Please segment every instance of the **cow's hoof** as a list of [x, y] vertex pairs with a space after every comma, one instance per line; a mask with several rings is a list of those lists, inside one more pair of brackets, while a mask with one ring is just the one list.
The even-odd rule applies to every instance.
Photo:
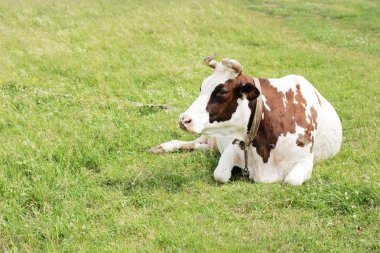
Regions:
[[161, 153], [163, 153], [166, 151], [160, 146], [162, 145], [158, 145], [154, 147], [153, 147], [148, 151], [151, 153], [157, 154]]
[[215, 181], [216, 181], [220, 183], [228, 183], [231, 176], [231, 171], [214, 171], [214, 177]]

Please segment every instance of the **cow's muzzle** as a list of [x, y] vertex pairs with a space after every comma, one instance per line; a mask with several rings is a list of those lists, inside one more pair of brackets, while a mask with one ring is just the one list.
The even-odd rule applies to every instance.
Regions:
[[179, 118], [179, 122], [178, 120], [179, 126], [180, 128], [186, 131], [188, 131], [188, 129], [192, 122], [192, 120], [189, 116], [185, 114], [181, 114]]

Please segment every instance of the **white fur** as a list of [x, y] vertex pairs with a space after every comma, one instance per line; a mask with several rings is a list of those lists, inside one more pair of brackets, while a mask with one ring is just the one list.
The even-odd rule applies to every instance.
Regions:
[[265, 108], [267, 111], [271, 111], [270, 107], [268, 106], [266, 97], [263, 95], [262, 96], [263, 104]]
[[[311, 106], [317, 111], [317, 130], [312, 132], [314, 139], [314, 146], [311, 153], [311, 143], [301, 147], [296, 145], [298, 135], [304, 133], [304, 129], [299, 126], [296, 127], [296, 133], [292, 134], [288, 133], [279, 137], [274, 149], [271, 150], [268, 161], [264, 162], [262, 157], [257, 153], [255, 147], [250, 146], [248, 150], [248, 168], [250, 172], [250, 178], [257, 182], [271, 183], [276, 182], [284, 182], [291, 185], [300, 185], [311, 176], [313, 163], [332, 157], [339, 151], [342, 140], [342, 128], [340, 120], [335, 110], [326, 99], [322, 97], [306, 79], [300, 76], [290, 75], [279, 79], [269, 79], [271, 85], [279, 91], [286, 93], [291, 89], [296, 94], [296, 84], [299, 84], [302, 93], [307, 102], [306, 111], [307, 116], [311, 114]], [[234, 166], [244, 167], [243, 151], [236, 145], [232, 144], [233, 139], [237, 138], [243, 140], [246, 133], [246, 128], [251, 111], [248, 106], [248, 101], [244, 98], [238, 101], [238, 108], [229, 121], [209, 123], [209, 116], [205, 108], [212, 92], [216, 85], [234, 77], [234, 73], [218, 64], [213, 74], [204, 80], [200, 95], [184, 114], [189, 115], [192, 119], [192, 125], [190, 131], [205, 134], [192, 142], [172, 141], [159, 145], [164, 151], [169, 152], [181, 149], [182, 145], [192, 144], [193, 149], [207, 149], [215, 147], [220, 151], [221, 155], [218, 165], [214, 172], [214, 177], [216, 181], [224, 183], [228, 182], [231, 176], [231, 171]], [[269, 111], [270, 109], [264, 96], [264, 107]], [[320, 106], [316, 92], [321, 102]]]

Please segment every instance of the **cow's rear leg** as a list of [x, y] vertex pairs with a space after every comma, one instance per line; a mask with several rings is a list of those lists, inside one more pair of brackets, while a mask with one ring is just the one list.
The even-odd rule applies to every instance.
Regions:
[[312, 173], [313, 164], [313, 160], [311, 157], [310, 159], [306, 159], [298, 162], [294, 165], [290, 172], [287, 175], [284, 180], [285, 183], [296, 186], [302, 185], [302, 183], [310, 178]]
[[186, 150], [190, 151], [195, 150], [206, 150], [213, 149], [216, 147], [214, 138], [206, 136], [200, 136], [200, 137], [193, 141], [184, 141], [174, 140], [167, 142], [161, 144], [150, 149], [150, 152], [154, 153], [158, 153], [173, 152], [181, 150]]

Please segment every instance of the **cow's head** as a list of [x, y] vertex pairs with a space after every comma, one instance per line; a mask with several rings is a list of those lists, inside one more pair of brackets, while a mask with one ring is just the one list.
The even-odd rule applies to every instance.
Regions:
[[205, 58], [205, 63], [214, 69], [214, 72], [202, 82], [200, 93], [198, 97], [188, 109], [179, 116], [179, 126], [184, 130], [195, 133], [200, 133], [217, 137], [232, 138], [238, 138], [243, 139], [246, 133], [249, 119], [251, 112], [248, 105], [249, 101], [256, 99], [260, 94], [253, 82], [253, 78], [243, 74], [241, 64], [234, 60], [229, 58], [225, 59], [221, 62], [216, 62], [213, 56]]

